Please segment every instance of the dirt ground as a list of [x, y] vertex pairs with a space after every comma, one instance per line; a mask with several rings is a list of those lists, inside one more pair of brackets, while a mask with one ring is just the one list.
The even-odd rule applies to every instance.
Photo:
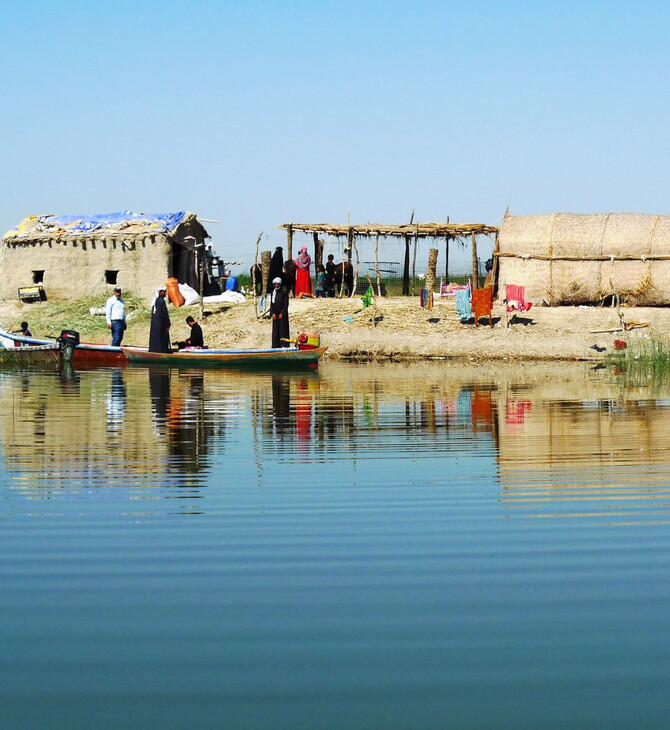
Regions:
[[[363, 309], [361, 299], [291, 300], [289, 313], [292, 336], [301, 331], [320, 333], [323, 344], [329, 347], [326, 358], [388, 360], [465, 357], [476, 360], [565, 360], [598, 359], [612, 350], [615, 338], [630, 342], [639, 339], [666, 340], [670, 327], [670, 308], [620, 308], [625, 323], [645, 323], [649, 325], [624, 332], [595, 332], [619, 328], [618, 310], [608, 307], [535, 307], [506, 327], [505, 305], [494, 305], [492, 329], [484, 319], [477, 329], [472, 323], [462, 324], [456, 314], [453, 301], [436, 299], [432, 311], [420, 308], [418, 297], [379, 298], [374, 306]], [[206, 307], [202, 323], [206, 344], [211, 347], [234, 348], [270, 347], [271, 323], [267, 318], [257, 318], [253, 300], [241, 304]], [[31, 307], [40, 306], [6, 303], [0, 306], [0, 322], [8, 328], [22, 319], [31, 320]], [[171, 340], [187, 338], [188, 328], [184, 321], [187, 314], [198, 315], [198, 307], [176, 309], [169, 307], [172, 323]], [[148, 339], [148, 326], [145, 317], [135, 324], [131, 318], [125, 340], [126, 344], [144, 344]], [[99, 325], [93, 332], [81, 331], [82, 338], [91, 341], [106, 341], [105, 332]], [[603, 353], [592, 349], [593, 344], [606, 349]], [[32, 330], [35, 337], [47, 334]], [[58, 323], [53, 321], [53, 329], [58, 330]]]

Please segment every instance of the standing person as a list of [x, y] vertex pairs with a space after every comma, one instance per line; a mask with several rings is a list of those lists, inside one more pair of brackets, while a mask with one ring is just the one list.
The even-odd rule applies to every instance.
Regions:
[[109, 297], [106, 303], [106, 319], [108, 327], [112, 333], [112, 346], [120, 346], [123, 338], [126, 327], [126, 320], [125, 305], [121, 295], [123, 290], [117, 285], [114, 289], [113, 295]]
[[325, 268], [325, 289], [328, 297], [335, 297], [335, 282], [336, 266], [334, 262], [334, 254], [328, 254], [327, 261]]
[[284, 339], [289, 340], [288, 292], [286, 288], [282, 286], [282, 281], [280, 277], [275, 277], [272, 282], [274, 287], [271, 297], [270, 309], [272, 320], [272, 348], [287, 347], [290, 343], [281, 341]]
[[267, 283], [266, 293], [270, 295], [273, 290], [273, 283], [274, 278], [282, 276], [284, 267], [283, 254], [283, 250], [281, 246], [277, 246], [271, 258]]
[[189, 337], [185, 342], [185, 346], [203, 348], [204, 344], [203, 333], [200, 325], [196, 322], [192, 316], [187, 316], [186, 322], [192, 330]]
[[315, 294], [316, 298], [320, 297], [325, 298], [326, 294], [325, 289], [325, 270], [323, 265], [317, 265], [317, 270], [315, 290]]
[[169, 337], [169, 331], [171, 324], [165, 300], [167, 289], [164, 285], [157, 289], [152, 305], [151, 325], [150, 329], [149, 348], [149, 352], [161, 352], [166, 353], [171, 352]]
[[312, 293], [311, 285], [310, 272], [311, 258], [307, 251], [307, 247], [303, 246], [295, 260], [296, 267], [296, 274], [295, 297], [300, 298], [306, 296], [311, 297]]

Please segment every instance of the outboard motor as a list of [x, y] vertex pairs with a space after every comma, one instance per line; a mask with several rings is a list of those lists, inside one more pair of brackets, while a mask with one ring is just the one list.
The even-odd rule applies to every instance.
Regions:
[[65, 362], [71, 362], [74, 349], [80, 342], [80, 336], [78, 332], [73, 330], [62, 330], [58, 340], [62, 357]]

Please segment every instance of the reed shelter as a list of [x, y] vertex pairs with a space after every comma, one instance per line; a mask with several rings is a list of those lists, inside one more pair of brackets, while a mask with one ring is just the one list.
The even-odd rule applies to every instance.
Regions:
[[358, 240], [375, 241], [375, 263], [378, 285], [380, 277], [379, 270], [379, 238], [392, 238], [404, 240], [405, 247], [402, 291], [403, 295], [410, 295], [410, 255], [413, 247], [412, 278], [415, 274], [416, 252], [419, 239], [432, 239], [436, 242], [442, 240], [445, 244], [445, 280], [449, 279], [449, 248], [451, 243], [469, 241], [472, 247], [473, 281], [478, 282], [479, 269], [477, 254], [477, 235], [497, 235], [498, 227], [477, 223], [414, 223], [413, 214], [410, 223], [397, 225], [376, 223], [370, 223], [361, 225], [320, 223], [315, 224], [285, 223], [278, 227], [287, 231], [287, 258], [293, 259], [293, 234], [299, 232], [312, 235], [314, 244], [314, 261], [317, 265], [323, 263], [323, 247], [320, 236], [325, 235], [346, 239], [345, 254], [349, 263], [355, 258], [355, 276], [357, 280], [359, 261]]

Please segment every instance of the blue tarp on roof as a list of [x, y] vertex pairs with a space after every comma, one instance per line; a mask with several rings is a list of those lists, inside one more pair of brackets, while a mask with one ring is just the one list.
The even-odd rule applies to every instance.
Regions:
[[157, 224], [165, 232], [173, 230], [182, 222], [185, 216], [185, 212], [161, 214], [153, 214], [137, 213], [130, 211], [123, 211], [114, 213], [86, 215], [82, 216], [44, 215], [37, 218], [42, 225], [66, 228], [70, 231], [94, 231], [102, 228], [115, 227], [123, 227], [123, 224], [134, 223]]

